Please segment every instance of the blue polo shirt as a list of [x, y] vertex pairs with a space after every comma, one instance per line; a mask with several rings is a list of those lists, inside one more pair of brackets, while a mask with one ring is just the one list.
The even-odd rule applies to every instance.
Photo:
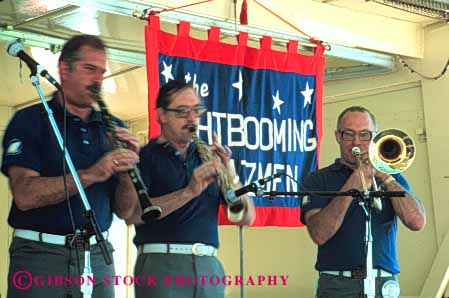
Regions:
[[[27, 168], [39, 172], [41, 177], [53, 177], [62, 175], [62, 153], [49, 121], [46, 111], [40, 103], [16, 112], [8, 126], [3, 139], [3, 156], [1, 170], [6, 176], [9, 166], [17, 166]], [[99, 158], [112, 149], [106, 134], [106, 127], [102, 121], [101, 113], [93, 110], [87, 122], [83, 122], [80, 118], [67, 112], [67, 147], [76, 170], [85, 169], [93, 165]], [[9, 224], [14, 228], [27, 229], [48, 233], [61, 235], [68, 234], [73, 232], [68, 206], [66, 201], [56, 204], [26, 211], [19, 210], [13, 200], [8, 220]], [[115, 188], [117, 182], [114, 177], [102, 183], [96, 183], [85, 189], [86, 194], [92, 209], [95, 213], [101, 231], [105, 231], [110, 227], [112, 219], [111, 201], [114, 197]], [[75, 195], [70, 198], [76, 228], [81, 228], [86, 224], [83, 205], [79, 195]], [[63, 108], [54, 97], [48, 103], [53, 112], [61, 134], [63, 126]]]
[[[319, 271], [329, 270], [334, 271], [353, 270], [365, 267], [366, 257], [364, 245], [365, 227], [365, 213], [354, 199], [348, 209], [341, 226], [334, 236], [327, 241], [324, 245], [318, 246], [318, 253], [315, 268]], [[382, 198], [382, 212], [372, 211], [373, 253], [373, 267], [386, 270], [397, 275], [400, 270], [397, 257], [396, 239], [397, 235], [397, 219], [390, 198]], [[308, 191], [339, 191], [353, 172], [350, 168], [344, 165], [337, 159], [334, 164], [306, 176], [301, 185], [301, 190]], [[310, 209], [325, 208], [334, 198], [326, 197], [311, 196], [306, 200], [302, 197], [301, 204], [301, 217], [303, 220], [305, 215]], [[408, 182], [401, 174], [397, 174], [393, 177], [408, 191], [411, 191]], [[304, 225], [308, 223], [303, 221]]]
[[[211, 183], [200, 195], [164, 218], [153, 222], [135, 226], [136, 234], [134, 242], [137, 246], [148, 243], [183, 243], [190, 244], [200, 242], [219, 248], [218, 233], [218, 211], [221, 200], [219, 189], [216, 183]], [[160, 144], [156, 140], [152, 140], [141, 149], [139, 166], [142, 178], [148, 189], [149, 197], [157, 197], [168, 194], [186, 187], [190, 180], [194, 169], [202, 163], [198, 155], [196, 143], [192, 142], [188, 149], [185, 161], [176, 149], [171, 147], [168, 143]]]

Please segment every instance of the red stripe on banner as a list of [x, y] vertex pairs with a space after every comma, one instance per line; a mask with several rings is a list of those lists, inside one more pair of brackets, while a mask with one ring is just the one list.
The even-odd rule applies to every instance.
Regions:
[[160, 135], [160, 127], [157, 120], [156, 101], [159, 89], [159, 76], [158, 63], [159, 43], [158, 41], [160, 29], [160, 21], [158, 16], [150, 16], [149, 20], [150, 26], [146, 26], [145, 30], [146, 60], [148, 95], [148, 119], [149, 123], [148, 136], [149, 139]]
[[[324, 63], [324, 57], [320, 56], [308, 56], [297, 53], [288, 53], [274, 50], [267, 48], [263, 50], [249, 47], [242, 47], [242, 45], [233, 45], [220, 42], [196, 39], [185, 35], [185, 29], [183, 26], [182, 36], [172, 34], [160, 31], [158, 38], [160, 47], [159, 50], [162, 54], [187, 58], [210, 62], [232, 65], [241, 65], [253, 69], [268, 69], [278, 71], [290, 72], [308, 75], [314, 75], [319, 76], [317, 71]], [[240, 60], [236, 57], [240, 51], [244, 51], [244, 59]], [[267, 40], [267, 38], [264, 42], [264, 47]], [[152, 43], [156, 42], [152, 39]]]
[[[300, 227], [304, 226], [300, 220], [300, 208], [282, 207], [260, 207], [256, 206], [256, 220], [251, 227], [271, 226], [294, 227]], [[235, 225], [237, 224], [231, 222], [227, 219], [227, 215], [226, 206], [222, 204], [219, 209], [219, 225]]]

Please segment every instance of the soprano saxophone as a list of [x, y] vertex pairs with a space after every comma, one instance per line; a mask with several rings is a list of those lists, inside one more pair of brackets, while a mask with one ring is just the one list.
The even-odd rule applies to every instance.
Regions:
[[[227, 198], [229, 191], [235, 189], [236, 187], [235, 183], [230, 178], [227, 170], [221, 161], [219, 168], [217, 171], [217, 183], [227, 203], [227, 215], [229, 220], [233, 222], [239, 222], [242, 220], [246, 210], [246, 207], [242, 200], [235, 202], [230, 203], [230, 202]], [[192, 139], [196, 142], [198, 150], [198, 154], [203, 162], [209, 161], [213, 158], [214, 154], [209, 148], [209, 146], [202, 140], [198, 136], [196, 132], [196, 126], [193, 125], [189, 127], [189, 130], [192, 134]]]

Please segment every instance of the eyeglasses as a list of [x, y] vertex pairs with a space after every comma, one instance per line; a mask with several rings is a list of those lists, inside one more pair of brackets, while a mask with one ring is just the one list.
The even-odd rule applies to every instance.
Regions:
[[162, 108], [166, 111], [174, 112], [176, 117], [179, 118], [187, 118], [188, 116], [191, 112], [193, 113], [195, 117], [199, 117], [200, 116], [205, 112], [207, 111], [207, 108], [204, 106], [198, 106], [194, 107], [174, 108]]
[[364, 130], [357, 132], [354, 131], [349, 129], [345, 129], [340, 131], [341, 137], [344, 141], [351, 141], [355, 140], [356, 134], [358, 134], [359, 140], [362, 141], [369, 141], [372, 139], [373, 133], [373, 132], [368, 130]]

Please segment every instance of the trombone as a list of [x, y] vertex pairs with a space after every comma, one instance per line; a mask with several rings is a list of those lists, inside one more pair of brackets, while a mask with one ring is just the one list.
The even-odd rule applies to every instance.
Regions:
[[415, 157], [415, 144], [411, 137], [403, 131], [396, 129], [387, 129], [377, 133], [372, 140], [369, 147], [369, 158], [372, 164], [376, 169], [385, 173], [392, 174], [403, 172], [412, 164]]

